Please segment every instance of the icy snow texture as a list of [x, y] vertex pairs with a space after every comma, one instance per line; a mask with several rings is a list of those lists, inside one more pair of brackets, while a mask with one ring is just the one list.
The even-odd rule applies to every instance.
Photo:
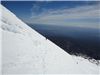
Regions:
[[0, 30], [2, 30], [2, 73], [5, 74], [99, 74], [99, 67], [96, 65], [91, 63], [86, 60], [82, 59], [83, 60], [78, 60], [78, 59], [73, 57], [67, 53], [62, 49], [44, 37], [24, 23], [19, 19], [11, 12], [3, 6], [1, 4], [0, 6], [0, 11], [2, 8], [2, 14]]

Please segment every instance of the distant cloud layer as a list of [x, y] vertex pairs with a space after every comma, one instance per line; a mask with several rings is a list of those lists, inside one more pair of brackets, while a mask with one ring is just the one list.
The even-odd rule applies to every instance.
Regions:
[[[32, 11], [33, 11], [32, 14], [30, 21], [30, 23], [42, 24], [53, 25], [62, 25], [67, 26], [82, 27], [95, 28], [99, 28], [100, 24], [99, 25], [100, 21], [100, 6], [99, 4], [95, 5], [89, 5], [71, 8], [62, 8], [58, 9], [54, 10], [56, 9], [52, 9], [46, 10], [48, 9], [43, 9], [39, 8], [42, 6], [40, 6], [37, 4], [33, 6]], [[42, 13], [39, 13], [39, 11], [42, 11]]]

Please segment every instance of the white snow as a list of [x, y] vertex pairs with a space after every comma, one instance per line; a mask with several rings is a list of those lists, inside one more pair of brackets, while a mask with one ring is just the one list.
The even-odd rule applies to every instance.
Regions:
[[3, 6], [1, 4], [0, 6], [0, 11], [2, 8], [2, 16], [0, 21], [1, 23], [0, 30], [2, 30], [2, 41], [2, 73], [5, 74], [36, 74], [99, 74], [99, 66], [98, 66], [95, 64], [91, 63], [88, 61], [84, 59], [79, 60], [77, 57], [73, 57], [66, 52], [62, 49], [44, 37], [34, 30], [32, 29], [27, 25], [19, 19], [11, 12]]

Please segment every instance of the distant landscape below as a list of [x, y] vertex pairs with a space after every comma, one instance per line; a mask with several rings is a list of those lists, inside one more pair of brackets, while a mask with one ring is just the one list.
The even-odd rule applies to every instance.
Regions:
[[46, 25], [32, 24], [28, 24], [29, 26], [37, 31], [48, 39], [50, 40], [63, 49], [70, 54], [75, 55], [81, 55], [86, 56], [90, 58], [95, 58], [93, 59], [99, 60], [100, 58], [100, 38], [99, 40], [100, 36], [100, 32], [99, 28], [97, 29], [88, 28], [72, 27], [63, 26], [59, 25], [61, 26], [52, 25], [54, 26], [50, 25]]

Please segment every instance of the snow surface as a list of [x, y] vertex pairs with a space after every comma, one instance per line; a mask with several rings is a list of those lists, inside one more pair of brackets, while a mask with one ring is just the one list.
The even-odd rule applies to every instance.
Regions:
[[99, 74], [99, 66], [98, 66], [95, 64], [91, 63], [87, 60], [81, 58], [73, 57], [66, 52], [62, 49], [44, 37], [34, 30], [32, 29], [27, 25], [19, 19], [10, 11], [4, 7], [5, 6], [0, 5], [0, 10], [2, 10], [2, 17], [0, 21], [1, 22], [0, 29], [2, 32], [2, 67], [2, 74], [37, 74]]

